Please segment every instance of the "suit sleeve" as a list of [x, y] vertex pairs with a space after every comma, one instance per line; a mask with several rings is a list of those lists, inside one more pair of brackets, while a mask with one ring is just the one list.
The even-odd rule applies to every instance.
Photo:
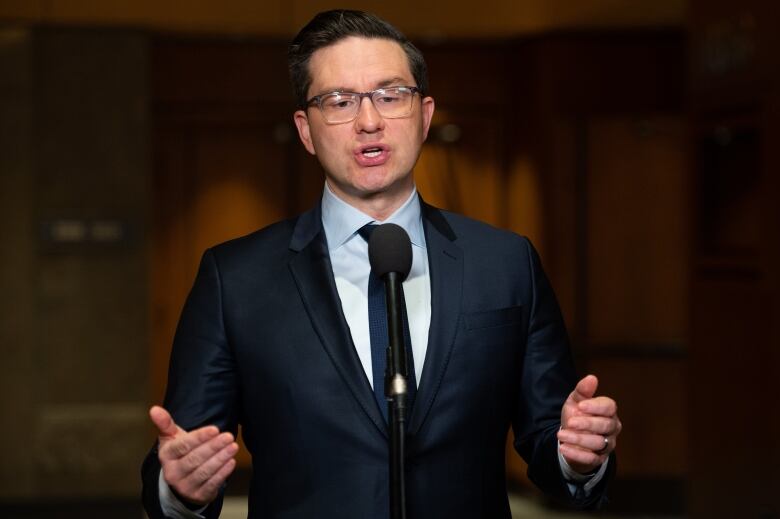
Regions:
[[[235, 435], [237, 431], [240, 403], [238, 399], [238, 377], [235, 367], [235, 359], [231, 349], [224, 323], [224, 312], [222, 286], [217, 260], [213, 251], [207, 250], [203, 256], [195, 282], [183, 309], [177, 329], [171, 355], [166, 396], [163, 404], [178, 425], [187, 431], [207, 425], [215, 425], [222, 431], [230, 431]], [[160, 467], [156, 444], [147, 456], [142, 467], [143, 493], [144, 506], [150, 519], [161, 519], [165, 517], [159, 503], [158, 479]], [[218, 518], [221, 509], [222, 494], [202, 514], [208, 518]]]
[[552, 288], [543, 270], [537, 253], [531, 244], [526, 240], [530, 281], [530, 305], [525, 357], [522, 370], [521, 397], [513, 419], [513, 427], [515, 434], [515, 449], [527, 461], [529, 478], [546, 494], [561, 502], [578, 509], [596, 508], [602, 504], [606, 485], [614, 470], [615, 460], [610, 461], [608, 473], [588, 495], [570, 492], [559, 466], [557, 432], [560, 427], [560, 417], [563, 404], [576, 385], [577, 380], [565, 326]]

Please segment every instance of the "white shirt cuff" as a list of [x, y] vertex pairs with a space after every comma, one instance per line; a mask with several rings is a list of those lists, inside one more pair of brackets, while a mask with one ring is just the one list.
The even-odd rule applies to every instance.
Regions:
[[567, 485], [572, 495], [576, 492], [576, 487], [581, 484], [587, 497], [593, 488], [599, 483], [604, 476], [609, 462], [609, 458], [604, 462], [596, 473], [591, 475], [584, 475], [579, 473], [572, 469], [560, 452], [560, 442], [558, 442], [558, 458], [561, 470], [564, 477], [567, 481]]
[[159, 497], [161, 508], [165, 516], [174, 519], [206, 519], [201, 513], [206, 509], [208, 505], [202, 507], [196, 510], [191, 510], [184, 505], [172, 492], [169, 486], [165, 480], [161, 468], [158, 480]]

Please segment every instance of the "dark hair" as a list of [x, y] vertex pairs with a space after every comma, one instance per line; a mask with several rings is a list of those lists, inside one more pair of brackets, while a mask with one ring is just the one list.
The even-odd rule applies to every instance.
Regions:
[[299, 107], [304, 108], [307, 100], [307, 93], [312, 81], [309, 71], [309, 62], [312, 55], [316, 50], [326, 47], [350, 36], [387, 39], [397, 42], [403, 49], [407, 57], [410, 69], [419, 89], [424, 94], [428, 89], [427, 67], [422, 54], [401, 32], [387, 22], [372, 14], [353, 10], [332, 10], [318, 13], [294, 38], [288, 48], [288, 68], [295, 98]]

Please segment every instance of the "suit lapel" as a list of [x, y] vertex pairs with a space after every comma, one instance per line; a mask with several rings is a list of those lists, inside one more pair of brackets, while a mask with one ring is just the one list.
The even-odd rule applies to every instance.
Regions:
[[375, 399], [374, 395], [352, 341], [349, 329], [343, 314], [334, 279], [324, 232], [321, 223], [321, 213], [318, 205], [315, 209], [301, 215], [296, 225], [290, 245], [291, 249], [298, 252], [290, 262], [289, 266], [308, 314], [323, 346], [338, 372], [362, 408], [384, 436], [388, 436], [386, 426]]
[[454, 341], [460, 314], [463, 277], [463, 259], [461, 249], [452, 242], [457, 238], [439, 210], [425, 204], [421, 200], [431, 283], [431, 319], [426, 357], [409, 424], [409, 434], [416, 434], [428, 414], [438, 392], [447, 367]]

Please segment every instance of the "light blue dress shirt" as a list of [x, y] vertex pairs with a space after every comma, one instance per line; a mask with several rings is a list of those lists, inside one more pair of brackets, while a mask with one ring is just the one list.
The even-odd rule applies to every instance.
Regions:
[[350, 329], [353, 342], [369, 382], [374, 385], [368, 314], [368, 281], [371, 268], [368, 257], [368, 243], [356, 232], [368, 223], [394, 223], [403, 228], [409, 236], [412, 246], [412, 266], [409, 274], [403, 283], [403, 287], [411, 338], [416, 380], [419, 385], [427, 348], [431, 314], [430, 279], [419, 197], [414, 189], [406, 201], [390, 217], [380, 222], [365, 214], [335, 196], [326, 183], [322, 200], [322, 220], [328, 246], [335, 281], [343, 312]]

